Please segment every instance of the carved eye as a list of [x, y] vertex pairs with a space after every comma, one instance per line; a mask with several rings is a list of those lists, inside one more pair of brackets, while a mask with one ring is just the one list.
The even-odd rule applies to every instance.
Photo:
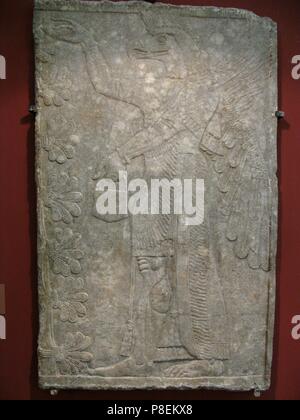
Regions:
[[159, 35], [158, 38], [158, 42], [163, 45], [166, 45], [168, 40], [168, 39], [167, 35]]
[[66, 36], [69, 36], [74, 34], [75, 33], [74, 29], [71, 25], [65, 24], [66, 25], [61, 25], [61, 28], [60, 29], [62, 33]]

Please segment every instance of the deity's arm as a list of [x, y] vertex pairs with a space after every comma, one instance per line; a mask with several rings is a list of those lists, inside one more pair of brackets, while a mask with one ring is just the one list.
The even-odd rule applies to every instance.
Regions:
[[139, 132], [134, 136], [130, 138], [127, 142], [118, 149], [119, 154], [122, 160], [127, 164], [132, 160], [138, 157], [155, 150], [159, 148], [170, 141], [174, 138], [179, 134], [182, 128], [176, 123], [166, 118], [162, 117], [157, 122], [150, 126]]

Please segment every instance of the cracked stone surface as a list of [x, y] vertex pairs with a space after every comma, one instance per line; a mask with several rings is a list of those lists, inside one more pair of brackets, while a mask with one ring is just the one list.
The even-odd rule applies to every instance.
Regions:
[[[206, 7], [180, 7], [140, 2], [89, 2], [54, 0], [36, 0], [34, 30], [36, 49], [36, 76], [37, 118], [36, 128], [39, 240], [39, 288], [40, 310], [39, 367], [41, 387], [53, 389], [187, 389], [265, 390], [269, 388], [272, 360], [275, 289], [277, 226], [277, 118], [277, 25], [268, 18], [262, 18], [243, 10]], [[127, 171], [129, 179], [142, 178], [148, 183], [153, 179], [205, 179], [205, 211], [203, 224], [188, 225], [186, 215], [152, 215], [102, 216], [97, 210], [97, 183], [104, 178], [117, 179], [120, 170]]]

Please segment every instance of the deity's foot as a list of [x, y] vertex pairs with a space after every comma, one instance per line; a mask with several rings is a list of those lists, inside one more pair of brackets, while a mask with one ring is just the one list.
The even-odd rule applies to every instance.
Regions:
[[125, 360], [108, 367], [99, 368], [93, 369], [89, 369], [88, 373], [92, 376], [113, 377], [124, 377], [143, 376], [148, 375], [152, 372], [152, 367], [150, 364], [138, 365], [133, 358], [129, 358]]
[[166, 376], [176, 378], [185, 378], [210, 377], [223, 375], [222, 374], [224, 370], [224, 366], [223, 362], [219, 361], [199, 360], [200, 361], [195, 361], [183, 364], [173, 366], [169, 368], [165, 371]]

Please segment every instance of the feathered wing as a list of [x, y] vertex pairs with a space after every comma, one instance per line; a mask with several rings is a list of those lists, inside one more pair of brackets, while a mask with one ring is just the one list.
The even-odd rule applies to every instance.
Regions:
[[200, 148], [209, 156], [213, 168], [217, 175], [221, 203], [220, 210], [227, 220], [226, 235], [227, 239], [233, 243], [235, 255], [242, 259], [247, 259], [250, 268], [270, 271], [270, 220], [271, 194], [270, 179], [255, 126], [247, 123], [247, 118], [243, 118], [249, 111], [254, 109], [257, 97], [262, 90], [262, 78], [260, 70], [263, 65], [253, 58], [241, 71], [234, 74], [222, 86], [219, 104], [207, 126], [201, 141]]

